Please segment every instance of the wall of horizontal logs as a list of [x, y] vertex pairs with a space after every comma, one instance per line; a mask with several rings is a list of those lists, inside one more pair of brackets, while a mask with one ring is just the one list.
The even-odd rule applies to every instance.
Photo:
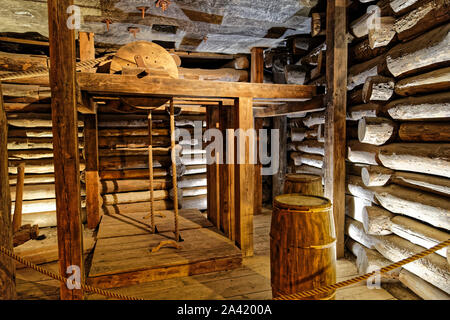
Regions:
[[[450, 238], [450, 70], [450, 1], [401, 1], [386, 1], [370, 2], [381, 7], [380, 29], [369, 30], [367, 24], [368, 14], [350, 22], [350, 34], [355, 37], [349, 47], [348, 97], [347, 118], [347, 169], [346, 224], [345, 231], [348, 236], [347, 248], [357, 257], [357, 264], [361, 273], [371, 271], [435, 245]], [[450, 269], [447, 248], [393, 272], [382, 280], [389, 281], [397, 279], [423, 299], [450, 299]]]
[[[346, 218], [346, 249], [354, 254], [360, 274], [375, 270], [442, 242], [450, 237], [450, 0], [414, 1], [381, 1], [354, 1], [349, 8], [348, 52], [349, 60], [347, 89]], [[325, 113], [321, 111], [292, 117], [288, 121], [288, 168], [290, 172], [323, 174], [322, 168], [324, 151], [323, 128]], [[450, 299], [450, 250], [446, 248], [381, 278], [383, 283], [399, 282], [424, 299]], [[324, 28], [323, 14], [313, 13], [311, 39], [295, 39], [289, 53], [295, 58], [276, 71], [287, 82], [326, 85], [325, 62], [326, 46], [320, 28]], [[370, 5], [378, 5], [381, 15], [379, 28], [369, 30], [367, 22], [373, 15], [366, 13]], [[287, 53], [271, 51], [266, 56], [266, 63], [278, 64]]]

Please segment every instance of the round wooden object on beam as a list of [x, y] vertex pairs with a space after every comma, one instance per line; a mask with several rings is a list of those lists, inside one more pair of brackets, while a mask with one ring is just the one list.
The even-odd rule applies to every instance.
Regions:
[[[164, 48], [154, 43], [146, 41], [136, 41], [122, 46], [117, 52], [113, 58], [110, 65], [110, 73], [113, 74], [121, 72], [123, 68], [137, 68], [143, 66], [138, 66], [135, 57], [140, 56], [146, 68], [150, 69], [150, 77], [152, 74], [152, 70], [154, 70], [155, 74], [163, 73], [168, 75], [169, 77], [177, 79], [179, 77], [177, 64], [171, 54]], [[140, 109], [158, 107], [164, 105], [169, 100], [166, 98], [155, 98], [151, 99], [147, 98], [144, 103], [138, 103], [134, 100], [129, 100], [123, 97], [122, 102], [132, 107], [142, 108]]]
[[287, 174], [285, 179], [284, 192], [285, 194], [294, 193], [300, 193], [306, 195], [323, 196], [322, 177], [317, 175], [309, 174]]
[[[271, 284], [273, 297], [301, 292], [333, 284], [336, 280], [336, 257], [335, 253], [336, 241], [334, 222], [332, 214], [331, 203], [327, 198], [297, 194], [285, 194], [275, 197], [274, 201], [270, 235]], [[326, 293], [310, 296], [304, 300], [330, 300], [335, 298], [335, 290]]]

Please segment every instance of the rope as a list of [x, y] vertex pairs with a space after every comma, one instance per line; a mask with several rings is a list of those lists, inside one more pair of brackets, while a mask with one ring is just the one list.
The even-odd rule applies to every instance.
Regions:
[[398, 268], [402, 266], [420, 259], [426, 256], [450, 245], [450, 239], [449, 239], [429, 249], [427, 249], [412, 256], [404, 259], [382, 268], [378, 271], [374, 271], [351, 279], [339, 282], [335, 284], [293, 294], [283, 295], [275, 298], [272, 300], [296, 300], [312, 296], [317, 294], [328, 293], [334, 290], [349, 286], [368, 279], [377, 273], [386, 273]]
[[[49, 68], [45, 67], [37, 67], [36, 69], [30, 70], [6, 73], [0, 76], [0, 81], [7, 80], [12, 80], [26, 78], [42, 76], [46, 76], [49, 72]], [[99, 63], [109, 59], [112, 55], [106, 55], [96, 59], [79, 62], [76, 63], [76, 70], [81, 71], [93, 67]]]
[[[68, 279], [67, 278], [52, 272], [46, 269], [36, 265], [28, 261], [17, 255], [13, 252], [9, 250], [2, 246], [0, 246], [0, 252], [22, 264], [32, 269], [49, 277], [64, 283], [67, 283]], [[127, 300], [134, 301], [143, 300], [145, 299], [124, 295], [110, 291], [94, 287], [82, 283], [80, 284], [82, 291], [89, 292], [99, 294], [108, 297], [121, 300]]]
[[[296, 300], [309, 297], [313, 295], [324, 293], [328, 293], [334, 290], [349, 286], [368, 279], [377, 273], [386, 273], [412, 262], [423, 258], [428, 255], [446, 247], [450, 245], [450, 239], [449, 239], [431, 248], [399, 261], [388, 266], [384, 267], [379, 270], [331, 285], [322, 287], [319, 288], [281, 296], [273, 298], [273, 300]], [[0, 245], [0, 252], [22, 264], [51, 278], [66, 283], [68, 279], [64, 277], [32, 263], [15, 254], [15, 253]], [[89, 292], [98, 294], [115, 299], [136, 301], [145, 299], [125, 295], [102, 289], [83, 284], [80, 284], [82, 290]]]

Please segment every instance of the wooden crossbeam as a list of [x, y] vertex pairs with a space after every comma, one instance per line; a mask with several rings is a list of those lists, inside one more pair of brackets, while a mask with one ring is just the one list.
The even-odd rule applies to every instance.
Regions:
[[265, 117], [274, 117], [291, 114], [291, 113], [304, 112], [314, 112], [322, 110], [324, 106], [323, 96], [318, 96], [310, 100], [303, 102], [291, 102], [281, 105], [276, 105], [264, 108], [258, 109], [254, 111], [254, 115], [256, 118]]
[[315, 86], [299, 85], [259, 84], [236, 82], [226, 82], [194, 80], [144, 77], [140, 79], [130, 76], [103, 74], [82, 73], [77, 73], [77, 77], [80, 89], [91, 93], [102, 94], [124, 94], [142, 96], [150, 95], [170, 98], [173, 97], [205, 97], [236, 98], [242, 96], [257, 98], [276, 99], [309, 99], [315, 96], [317, 90]]

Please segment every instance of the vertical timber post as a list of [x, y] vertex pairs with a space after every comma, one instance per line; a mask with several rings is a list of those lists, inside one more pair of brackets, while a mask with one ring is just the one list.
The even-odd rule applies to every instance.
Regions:
[[[264, 59], [263, 52], [264, 48], [260, 47], [255, 47], [251, 49], [251, 83], [263, 83], [264, 73]], [[254, 215], [261, 214], [262, 206], [262, 179], [261, 172], [262, 166], [259, 160], [259, 156], [257, 156], [257, 162], [255, 165], [255, 176], [254, 209]], [[254, 118], [254, 125], [256, 136], [256, 145], [258, 149], [259, 143], [259, 130], [263, 128], [263, 118]]]
[[85, 174], [86, 196], [87, 227], [94, 230], [99, 224], [101, 216], [100, 208], [101, 204], [100, 195], [99, 165], [98, 150], [98, 139], [97, 114], [84, 114], [84, 137], [85, 143], [84, 147], [86, 160]]
[[[47, 0], [48, 12], [50, 64], [49, 76], [52, 98], [52, 122], [55, 184], [58, 244], [60, 275], [70, 276], [66, 273], [69, 267], [80, 270], [79, 279], [83, 284], [84, 278], [82, 231], [80, 197], [79, 160], [76, 96], [76, 80], [75, 69], [76, 65], [75, 40], [75, 31], [70, 22], [72, 17], [69, 9], [73, 4], [73, 0]], [[69, 289], [65, 282], [60, 285], [60, 295], [62, 300], [83, 300], [83, 292], [79, 289]]]
[[[252, 147], [255, 141], [253, 133], [253, 102], [251, 97], [241, 97], [235, 100], [234, 117], [235, 115], [235, 130], [239, 130], [239, 134], [236, 134], [237, 138], [235, 161], [235, 211], [236, 241], [240, 248], [244, 257], [253, 256], [253, 221], [254, 207], [255, 171], [254, 158]], [[251, 131], [251, 135], [247, 136]]]
[[[279, 195], [283, 193], [284, 185], [284, 181], [287, 169], [287, 116], [280, 116], [278, 117], [273, 117], [273, 127], [275, 130], [279, 130], [278, 152], [279, 154], [279, 167], [278, 172], [273, 175], [272, 180], [272, 199]], [[274, 143], [278, 141], [270, 141]]]
[[[221, 225], [220, 208], [220, 193], [219, 172], [219, 168], [220, 164], [218, 162], [219, 156], [218, 152], [223, 152], [219, 150], [214, 150], [215, 154], [213, 155], [207, 155], [207, 159], [215, 160], [213, 163], [207, 163], [207, 209], [208, 219], [219, 229], [223, 230], [223, 226]], [[215, 107], [210, 106], [206, 108], [206, 117], [207, 129], [218, 129], [219, 125], [219, 112], [222, 103], [220, 101], [219, 106]]]
[[336, 252], [337, 258], [343, 257], [344, 253], [344, 234], [345, 212], [345, 180], [346, 176], [345, 169], [346, 134], [347, 58], [346, 21], [346, 0], [331, 0], [327, 2], [326, 25], [326, 43], [327, 49], [326, 53], [327, 105], [325, 120], [325, 170], [324, 174], [325, 178], [325, 196], [331, 200], [333, 209], [337, 239]]
[[[9, 185], [8, 166], [8, 154], [7, 145], [8, 127], [6, 115], [4, 108], [2, 90], [0, 81], [0, 245], [11, 251], [13, 250], [13, 237], [11, 217], [11, 197]], [[15, 264], [13, 260], [5, 255], [0, 254], [0, 300], [10, 300], [15, 299], [16, 295], [15, 280]]]
[[219, 165], [219, 181], [220, 199], [219, 208], [222, 229], [229, 239], [233, 241], [235, 240], [235, 218], [234, 213], [235, 201], [234, 194], [235, 190], [234, 186], [235, 182], [234, 171], [234, 133], [233, 135], [234, 121], [233, 116], [234, 108], [230, 106], [219, 105], [219, 111], [220, 115], [219, 120], [219, 126], [223, 136], [224, 141], [223, 150], [223, 163]]
[[[84, 114], [84, 132], [86, 167], [85, 173], [86, 197], [87, 227], [94, 230], [99, 224], [101, 216], [100, 208], [101, 204], [100, 195], [100, 190], [98, 148], [98, 121], [96, 112], [93, 114]], [[80, 61], [86, 61], [95, 59], [94, 33], [83, 32], [79, 32], [79, 47]], [[84, 106], [88, 108], [94, 107], [94, 111], [96, 106]], [[84, 99], [89, 103], [90, 103], [90, 99]]]

